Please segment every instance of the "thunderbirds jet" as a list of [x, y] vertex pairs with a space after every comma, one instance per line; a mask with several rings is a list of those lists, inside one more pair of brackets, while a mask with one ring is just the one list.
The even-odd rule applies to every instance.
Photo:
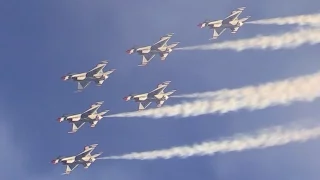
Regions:
[[232, 13], [227, 17], [223, 20], [207, 21], [209, 20], [204, 21], [204, 22], [199, 24], [198, 27], [203, 28], [207, 26], [208, 27], [211, 29], [213, 29], [213, 37], [210, 39], [209, 40], [213, 39], [217, 39], [226, 29], [227, 28], [231, 29], [231, 33], [236, 33], [240, 27], [244, 24], [244, 22], [250, 18], [252, 16], [248, 16], [244, 18], [240, 19], [238, 19], [239, 15], [242, 13], [245, 8], [246, 7], [241, 7], [236, 10], [232, 11]]
[[134, 100], [135, 102], [139, 102], [139, 110], [143, 110], [149, 106], [152, 102], [156, 102], [157, 103], [157, 107], [161, 107], [164, 103], [167, 99], [168, 101], [169, 96], [175, 92], [177, 90], [173, 90], [165, 93], [164, 91], [171, 81], [165, 81], [157, 86], [157, 88], [150, 92], [136, 95], [130, 95], [123, 98], [125, 101]]
[[59, 156], [55, 159], [51, 161], [53, 164], [57, 164], [61, 162], [62, 164], [67, 166], [66, 169], [65, 173], [62, 174], [70, 174], [70, 172], [74, 170], [79, 164], [81, 164], [87, 169], [92, 163], [96, 161], [96, 158], [102, 154], [102, 152], [101, 152], [97, 154], [91, 155], [92, 151], [96, 148], [98, 144], [94, 144], [92, 145], [86, 146], [84, 147], [84, 151], [78, 154], [78, 155], [66, 157]]
[[104, 114], [105, 114], [110, 110], [106, 110], [99, 113], [97, 111], [101, 106], [103, 103], [103, 101], [99, 102], [97, 102], [91, 105], [91, 106], [89, 109], [82, 113], [78, 114], [66, 115], [62, 115], [64, 116], [57, 118], [58, 122], [67, 121], [70, 123], [72, 123], [72, 131], [67, 133], [74, 133], [78, 131], [86, 122], [90, 123], [92, 128], [95, 127], [98, 122], [102, 119]]
[[70, 80], [77, 81], [78, 83], [78, 92], [82, 91], [85, 88], [93, 81], [98, 85], [96, 86], [101, 86], [105, 80], [109, 77], [109, 75], [115, 71], [115, 69], [110, 70], [106, 72], [103, 72], [103, 70], [107, 64], [109, 62], [107, 61], [101, 61], [101, 62], [97, 64], [94, 68], [87, 72], [77, 73], [79, 74], [70, 73], [62, 77], [62, 80], [67, 81], [65, 80]]
[[159, 41], [154, 44], [150, 46], [138, 47], [134, 47], [126, 51], [129, 54], [136, 52], [140, 55], [142, 55], [142, 63], [138, 66], [144, 66], [148, 64], [151, 60], [158, 53], [161, 58], [161, 60], [165, 60], [168, 55], [168, 54], [172, 52], [174, 47], [176, 47], [179, 43], [180, 42], [175, 42], [169, 45], [167, 45], [167, 43], [170, 39], [174, 33], [170, 33], [166, 35], [161, 37]]

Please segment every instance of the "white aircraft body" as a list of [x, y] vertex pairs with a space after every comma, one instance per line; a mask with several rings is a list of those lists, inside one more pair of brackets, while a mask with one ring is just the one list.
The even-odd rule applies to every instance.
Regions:
[[157, 107], [161, 107], [164, 103], [167, 99], [168, 101], [169, 96], [175, 92], [177, 90], [172, 90], [168, 92], [164, 92], [165, 88], [168, 86], [171, 81], [165, 81], [157, 86], [157, 88], [150, 92], [136, 95], [130, 95], [123, 98], [125, 101], [134, 100], [134, 101], [139, 103], [139, 110], [143, 110], [145, 109], [153, 102], [157, 103]]
[[223, 20], [219, 20], [211, 21], [207, 20], [197, 25], [201, 28], [208, 27], [211, 29], [213, 29], [213, 37], [208, 40], [217, 39], [226, 29], [227, 28], [231, 29], [231, 33], [236, 33], [241, 26], [243, 26], [244, 22], [250, 18], [252, 16], [248, 16], [244, 18], [240, 19], [238, 19], [239, 15], [242, 13], [245, 8], [246, 7], [241, 7], [236, 10], [232, 11], [232, 13], [227, 17]]
[[55, 159], [51, 161], [54, 164], [63, 163], [61, 164], [66, 165], [66, 169], [64, 174], [70, 174], [70, 172], [74, 170], [79, 164], [82, 164], [86, 170], [93, 162], [97, 161], [96, 160], [96, 158], [102, 154], [102, 152], [92, 155], [92, 151], [96, 148], [98, 144], [95, 144], [87, 146], [84, 147], [84, 151], [74, 156], [65, 157], [61, 156], [59, 156]]
[[115, 71], [115, 69], [114, 69], [104, 72], [103, 71], [108, 62], [109, 61], [101, 61], [101, 62], [97, 64], [94, 68], [87, 72], [77, 73], [79, 74], [71, 73], [70, 73], [62, 77], [62, 80], [66, 81], [67, 80], [72, 80], [78, 82], [78, 92], [82, 91], [85, 88], [89, 85], [92, 81], [96, 83], [97, 86], [101, 86], [105, 80], [109, 77], [109, 75]]
[[161, 37], [159, 41], [154, 44], [150, 46], [138, 47], [134, 47], [126, 51], [129, 54], [135, 53], [135, 52], [142, 56], [142, 63], [138, 66], [144, 66], [148, 64], [155, 56], [157, 54], [160, 56], [162, 61], [165, 60], [169, 53], [171, 53], [175, 47], [179, 44], [179, 42], [175, 42], [169, 45], [167, 45], [167, 43], [170, 39], [174, 33], [170, 33], [166, 35]]
[[63, 115], [64, 116], [57, 118], [58, 122], [67, 121], [70, 123], [72, 123], [72, 131], [67, 133], [74, 133], [78, 131], [86, 122], [91, 124], [91, 126], [92, 128], [96, 126], [96, 125], [103, 117], [109, 110], [106, 110], [99, 113], [97, 112], [103, 103], [103, 101], [99, 102], [97, 102], [93, 104], [92, 104], [90, 108], [84, 112], [79, 114]]

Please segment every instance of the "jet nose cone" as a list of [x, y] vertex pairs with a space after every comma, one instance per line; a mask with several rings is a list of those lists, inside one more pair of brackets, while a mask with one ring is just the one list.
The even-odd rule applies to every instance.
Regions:
[[70, 77], [68, 76], [62, 76], [61, 79], [65, 81], [66, 80]]
[[126, 51], [126, 53], [131, 54], [132, 54], [134, 50], [132, 49], [130, 49]]
[[53, 164], [57, 164], [57, 159], [56, 161], [55, 159], [50, 162]]
[[58, 123], [59, 122], [61, 122], [65, 119], [62, 117], [61, 117], [57, 118]]
[[203, 23], [201, 23], [197, 25], [199, 28], [203, 28], [205, 24]]
[[128, 101], [130, 100], [130, 96], [127, 96], [123, 98], [123, 100]]

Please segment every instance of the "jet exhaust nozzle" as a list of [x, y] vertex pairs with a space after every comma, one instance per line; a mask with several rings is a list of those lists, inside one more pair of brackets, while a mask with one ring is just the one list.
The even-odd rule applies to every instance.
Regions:
[[97, 115], [99, 116], [96, 116], [96, 120], [98, 121], [102, 119], [103, 117], [101, 115]]

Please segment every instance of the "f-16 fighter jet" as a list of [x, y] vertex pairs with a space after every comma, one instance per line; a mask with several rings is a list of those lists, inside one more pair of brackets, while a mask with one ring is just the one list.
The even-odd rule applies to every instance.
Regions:
[[165, 81], [157, 86], [157, 88], [150, 92], [136, 95], [130, 95], [123, 98], [125, 101], [134, 100], [135, 102], [139, 102], [139, 110], [143, 110], [147, 108], [152, 102], [156, 102], [157, 103], [157, 107], [161, 107], [164, 103], [167, 99], [168, 101], [169, 96], [175, 92], [177, 90], [172, 90], [168, 92], [165, 93], [164, 91], [171, 81]]
[[101, 61], [101, 62], [97, 64], [94, 68], [87, 72], [77, 73], [79, 74], [70, 73], [62, 77], [62, 80], [67, 81], [65, 80], [70, 80], [77, 81], [78, 83], [78, 91], [76, 92], [80, 92], [81, 91], [89, 85], [92, 81], [96, 83], [97, 86], [101, 86], [105, 80], [109, 77], [109, 75], [115, 71], [115, 69], [110, 70], [106, 72], [103, 72], [103, 70], [107, 64], [109, 62], [107, 61]]
[[232, 11], [232, 13], [227, 17], [223, 20], [219, 20], [211, 21], [207, 20], [202, 23], [199, 24], [198, 27], [203, 28], [207, 26], [208, 27], [211, 29], [213, 29], [213, 37], [208, 40], [217, 39], [226, 29], [227, 28], [231, 29], [231, 33], [236, 33], [240, 27], [244, 24], [244, 22], [250, 18], [252, 16], [248, 16], [244, 18], [240, 19], [238, 19], [239, 15], [242, 13], [245, 8], [246, 7], [241, 7], [236, 10]]
[[168, 55], [168, 54], [172, 52], [174, 47], [176, 47], [179, 43], [180, 42], [175, 42], [169, 45], [167, 45], [167, 43], [170, 39], [174, 33], [170, 33], [166, 35], [161, 37], [159, 41], [154, 44], [150, 46], [138, 47], [134, 47], [126, 51], [129, 54], [135, 53], [135, 52], [142, 56], [142, 63], [138, 66], [144, 66], [152, 60], [157, 53], [161, 58], [161, 60], [165, 60]]
[[62, 174], [70, 174], [70, 172], [74, 170], [79, 164], [81, 164], [87, 169], [94, 161], [95, 163], [96, 158], [102, 154], [102, 152], [93, 155], [91, 154], [93, 150], [97, 147], [98, 144], [95, 144], [87, 146], [84, 147], [84, 151], [78, 154], [79, 155], [71, 156], [67, 157], [59, 156], [55, 159], [51, 161], [54, 164], [63, 163], [61, 164], [66, 165], [66, 169], [65, 173]]
[[92, 128], [96, 126], [96, 125], [103, 117], [109, 110], [106, 110], [99, 113], [97, 111], [101, 106], [103, 103], [103, 101], [99, 102], [97, 102], [93, 104], [92, 104], [90, 108], [84, 112], [79, 114], [66, 115], [62, 115], [64, 116], [57, 118], [58, 122], [67, 121], [70, 123], [72, 123], [72, 131], [67, 133], [74, 133], [78, 131], [86, 122], [90, 123]]

